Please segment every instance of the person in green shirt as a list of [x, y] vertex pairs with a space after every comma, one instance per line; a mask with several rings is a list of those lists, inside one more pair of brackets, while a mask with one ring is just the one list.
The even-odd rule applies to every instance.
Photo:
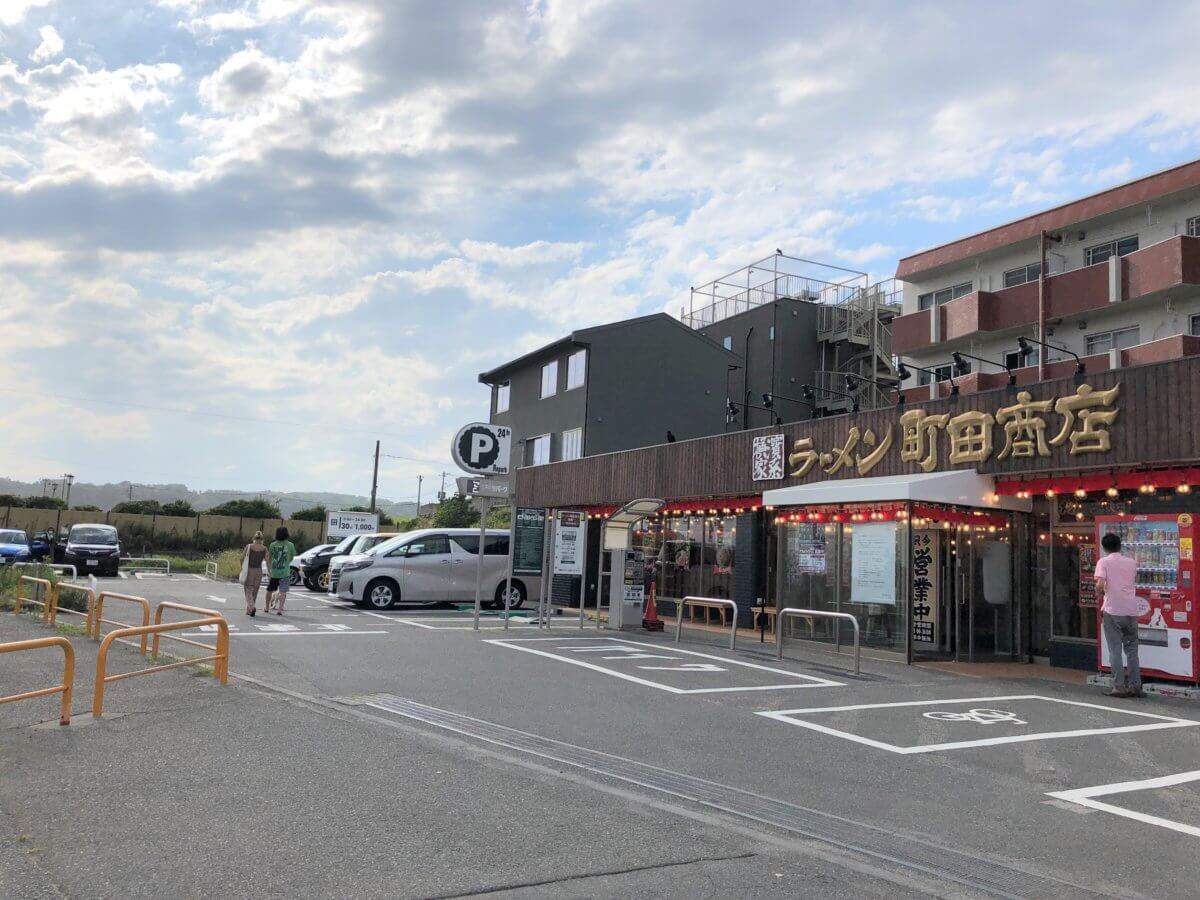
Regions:
[[287, 593], [290, 582], [290, 563], [296, 555], [296, 547], [289, 539], [289, 533], [287, 527], [281, 526], [276, 529], [275, 540], [267, 547], [268, 575], [269, 579], [265, 610], [269, 613], [274, 602], [276, 614], [282, 616]]

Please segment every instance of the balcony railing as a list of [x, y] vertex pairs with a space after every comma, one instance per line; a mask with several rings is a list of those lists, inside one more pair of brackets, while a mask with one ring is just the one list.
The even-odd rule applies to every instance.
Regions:
[[[1130, 254], [1093, 265], [1047, 276], [1045, 318], [1066, 317], [1158, 294], [1179, 286], [1200, 284], [1200, 238], [1176, 236]], [[934, 308], [899, 316], [893, 322], [893, 351], [901, 355], [939, 344], [950, 343], [981, 333], [1017, 329], [1036, 324], [1038, 315], [1038, 281], [996, 291], [977, 291]]]

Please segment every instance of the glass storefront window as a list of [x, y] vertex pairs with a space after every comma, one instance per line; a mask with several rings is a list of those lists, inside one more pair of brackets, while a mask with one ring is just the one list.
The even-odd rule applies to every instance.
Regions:
[[705, 521], [704, 562], [705, 566], [704, 589], [707, 596], [722, 598], [732, 598], [734, 594], [734, 576], [736, 532], [736, 517], [714, 517]]
[[[703, 596], [703, 567], [704, 521], [702, 517], [667, 518], [654, 525], [659, 528], [656, 551], [653, 564], [658, 580], [658, 592], [660, 599], [677, 600], [690, 595]], [[648, 553], [647, 564], [651, 561]]]
[[1093, 591], [1088, 590], [1095, 567], [1094, 525], [1065, 528], [1061, 526], [1054, 529], [1052, 541], [1053, 607], [1053, 636], [1094, 641], [1096, 637], [1096, 616], [1092, 597]]

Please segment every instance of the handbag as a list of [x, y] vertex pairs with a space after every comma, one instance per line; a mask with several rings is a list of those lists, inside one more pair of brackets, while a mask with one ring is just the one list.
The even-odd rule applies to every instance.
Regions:
[[248, 578], [249, 567], [248, 554], [243, 556], [239, 577], [238, 579], [240, 583], [245, 584]]

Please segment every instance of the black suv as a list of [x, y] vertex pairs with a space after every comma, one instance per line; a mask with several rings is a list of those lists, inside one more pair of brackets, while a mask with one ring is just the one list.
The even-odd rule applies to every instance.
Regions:
[[116, 527], [104, 524], [77, 524], [70, 527], [62, 557], [63, 564], [75, 566], [78, 575], [96, 573], [115, 577], [118, 573], [120, 552], [120, 547]]
[[306, 587], [315, 592], [327, 592], [329, 585], [329, 564], [333, 557], [346, 554], [359, 536], [355, 534], [343, 538], [339, 543], [317, 551], [306, 551], [300, 569], [302, 579]]

